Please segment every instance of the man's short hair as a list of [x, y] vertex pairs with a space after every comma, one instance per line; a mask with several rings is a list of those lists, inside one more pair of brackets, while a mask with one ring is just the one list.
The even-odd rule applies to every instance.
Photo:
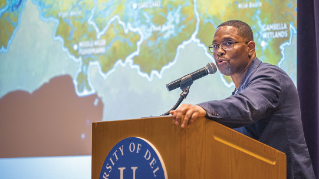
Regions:
[[238, 20], [229, 20], [231, 21], [227, 21], [219, 25], [217, 28], [223, 26], [230, 26], [234, 27], [238, 29], [238, 35], [245, 39], [250, 40], [248, 41], [253, 41], [253, 33], [250, 26], [246, 23]]

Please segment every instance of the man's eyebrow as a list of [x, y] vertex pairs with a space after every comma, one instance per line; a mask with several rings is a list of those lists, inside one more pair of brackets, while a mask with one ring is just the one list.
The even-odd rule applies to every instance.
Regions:
[[224, 38], [223, 41], [234, 41], [234, 39], [232, 38]]
[[[229, 41], [236, 41], [232, 38], [228, 37], [225, 38], [224, 39], [223, 37], [222, 42]], [[213, 44], [216, 43], [216, 40], [213, 40], [212, 44], [213, 42]]]

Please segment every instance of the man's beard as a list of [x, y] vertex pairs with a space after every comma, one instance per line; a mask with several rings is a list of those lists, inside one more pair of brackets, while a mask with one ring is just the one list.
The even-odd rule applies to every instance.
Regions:
[[232, 70], [231, 66], [226, 67], [225, 69], [221, 70], [219, 68], [220, 73], [227, 76], [231, 76], [232, 74]]

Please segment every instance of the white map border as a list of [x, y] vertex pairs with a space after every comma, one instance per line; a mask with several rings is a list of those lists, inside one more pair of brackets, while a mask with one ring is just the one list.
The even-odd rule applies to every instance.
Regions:
[[[141, 38], [137, 43], [137, 50], [125, 58], [125, 60], [119, 59], [115, 62], [113, 66], [109, 71], [105, 73], [102, 71], [100, 63], [98, 61], [90, 62], [87, 68], [87, 78], [88, 84], [92, 90], [90, 92], [85, 88], [83, 92], [79, 92], [77, 88], [78, 83], [76, 80], [76, 78], [81, 71], [82, 63], [82, 57], [77, 58], [69, 52], [67, 48], [64, 45], [64, 39], [60, 36], [56, 36], [56, 32], [59, 25], [59, 20], [55, 18], [51, 17], [45, 18], [40, 12], [39, 15], [41, 20], [45, 22], [53, 21], [56, 25], [55, 26], [54, 33], [52, 34], [53, 40], [61, 41], [62, 49], [68, 56], [71, 59], [75, 62], [80, 62], [79, 68], [73, 80], [75, 87], [76, 92], [78, 96], [87, 96], [95, 93], [96, 91], [91, 83], [90, 76], [89, 72], [92, 66], [97, 66], [99, 70], [100, 75], [106, 80], [108, 76], [115, 72], [119, 64], [124, 68], [127, 64], [132, 69], [136, 69], [138, 74], [142, 77], [147, 79], [150, 83], [152, 81], [155, 75], [160, 79], [161, 79], [165, 70], [169, 69], [176, 64], [179, 55], [179, 51], [192, 42], [194, 42], [200, 47], [204, 50], [205, 54], [211, 61], [215, 63], [215, 61], [212, 56], [208, 52], [206, 46], [200, 42], [200, 39], [196, 38], [197, 33], [198, 35], [200, 21], [199, 14], [197, 10], [197, 0], [193, 0], [194, 8], [194, 12], [197, 20], [195, 30], [191, 36], [191, 38], [182, 42], [177, 48], [176, 54], [174, 60], [163, 66], [160, 71], [156, 70], [151, 71], [150, 75], [140, 70], [140, 65], [134, 63], [133, 57], [140, 55], [140, 46], [144, 40], [144, 36], [140, 28], [133, 28], [130, 23], [125, 24], [118, 15], [113, 16], [107, 23], [103, 30], [99, 31], [98, 27], [94, 21], [92, 21], [97, 5], [97, 1], [94, 0], [94, 6], [91, 11], [91, 15], [88, 20], [88, 24], [93, 26], [97, 34], [97, 39], [104, 35], [112, 22], [114, 22], [116, 19], [123, 28], [126, 35], [129, 31], [134, 32], [139, 34]], [[289, 41], [282, 44], [280, 46], [282, 57], [277, 66], [281, 67], [281, 65], [285, 59], [284, 51], [284, 47], [290, 45], [292, 40], [292, 35], [296, 33], [296, 30], [290, 21], [290, 34]], [[21, 18], [21, 14], [20, 15], [18, 20], [18, 24], [14, 31], [12, 36], [8, 42], [8, 45], [6, 49], [2, 46], [0, 50], [0, 53], [3, 52], [7, 53], [10, 45], [15, 35], [15, 32], [19, 29]], [[221, 80], [225, 86], [229, 88], [234, 86], [233, 82], [228, 83], [225, 79], [221, 73], [219, 73]], [[262, 23], [259, 17], [256, 15], [257, 20], [257, 24], [263, 29]], [[33, 4], [35, 4], [39, 10], [41, 12], [41, 7], [35, 0], [31, 0]], [[8, 3], [3, 9], [0, 9], [0, 15], [9, 7]], [[21, 13], [23, 12], [26, 2], [25, 0], [22, 5]]]

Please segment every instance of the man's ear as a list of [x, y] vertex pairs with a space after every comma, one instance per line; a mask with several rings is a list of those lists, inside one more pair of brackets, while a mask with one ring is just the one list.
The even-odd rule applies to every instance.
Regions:
[[248, 47], [248, 53], [249, 57], [253, 56], [255, 53], [255, 42], [253, 41], [249, 41], [247, 45]]

